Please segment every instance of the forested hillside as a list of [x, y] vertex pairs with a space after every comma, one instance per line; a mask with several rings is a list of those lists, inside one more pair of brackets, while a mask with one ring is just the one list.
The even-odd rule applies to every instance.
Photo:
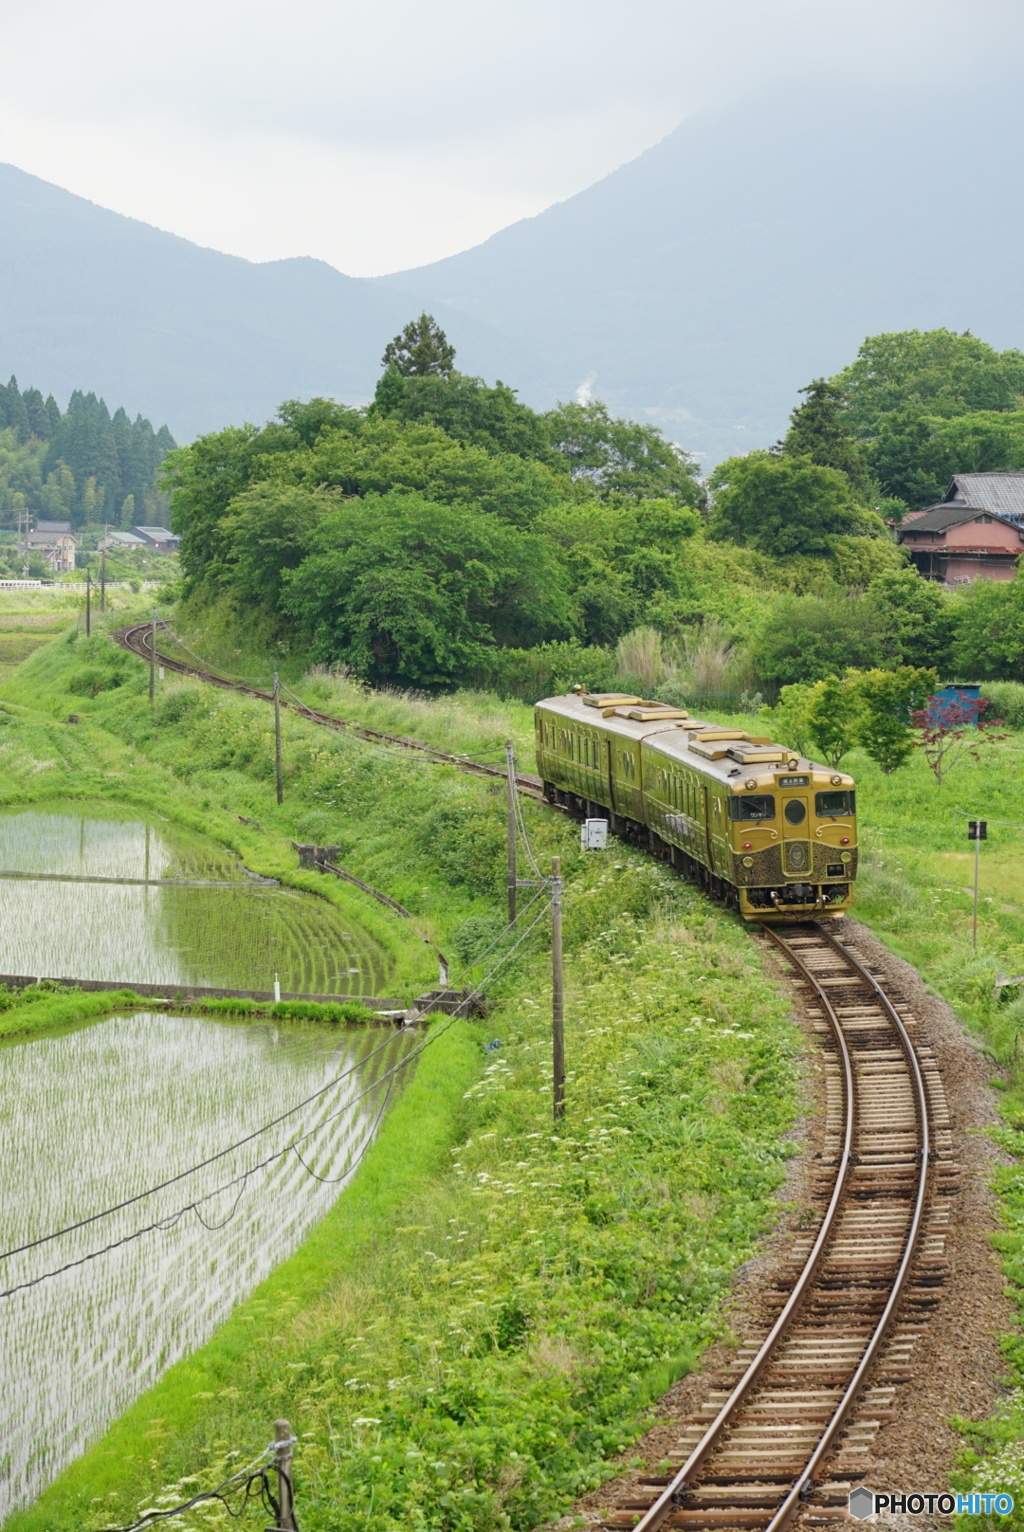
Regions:
[[26, 509], [34, 519], [69, 520], [74, 527], [105, 522], [117, 527], [166, 524], [167, 502], [157, 483], [157, 470], [176, 443], [165, 425], [157, 431], [140, 414], [132, 421], [123, 407], [111, 414], [104, 400], [75, 390], [63, 414], [51, 393], [45, 400], [37, 388], [20, 389], [15, 377], [0, 387], [0, 528], [14, 528]]
[[566, 404], [540, 415], [522, 404], [511, 389], [459, 374], [448, 341], [426, 315], [390, 345], [373, 404], [361, 411], [322, 400], [285, 403], [271, 424], [217, 432], [173, 453], [167, 462], [190, 620], [258, 627], [268, 648], [347, 668], [367, 682], [433, 690], [473, 684], [528, 697], [579, 680], [595, 686], [623, 677], [672, 697], [760, 690], [841, 674], [845, 667], [936, 666], [942, 674], [1016, 678], [1024, 672], [1024, 584], [979, 585], [955, 595], [920, 579], [892, 540], [891, 528], [908, 506], [892, 489], [931, 495], [968, 442], [979, 460], [999, 440], [1010, 463], [1024, 357], [944, 332], [870, 338], [845, 373], [807, 386], [782, 443], [723, 462], [703, 484], [693, 461], [653, 428], [614, 418], [601, 403]]

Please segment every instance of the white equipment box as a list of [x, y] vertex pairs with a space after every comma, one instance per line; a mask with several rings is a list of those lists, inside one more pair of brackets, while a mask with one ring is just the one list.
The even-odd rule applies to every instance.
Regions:
[[603, 850], [607, 848], [608, 823], [607, 819], [598, 819], [586, 819], [581, 826], [581, 849], [585, 851], [590, 850]]

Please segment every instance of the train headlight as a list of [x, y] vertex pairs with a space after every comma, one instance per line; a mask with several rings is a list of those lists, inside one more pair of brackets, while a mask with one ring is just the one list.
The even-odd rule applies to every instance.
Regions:
[[742, 865], [749, 868], [753, 866], [753, 857], [747, 856], [742, 859]]
[[747, 790], [753, 790], [757, 785], [756, 779], [747, 779], [744, 785]]
[[833, 785], [840, 785], [842, 781], [842, 778], [840, 774], [833, 774], [830, 779]]
[[847, 852], [843, 852], [841, 855], [841, 860], [845, 863], [849, 863], [852, 859], [852, 853]]

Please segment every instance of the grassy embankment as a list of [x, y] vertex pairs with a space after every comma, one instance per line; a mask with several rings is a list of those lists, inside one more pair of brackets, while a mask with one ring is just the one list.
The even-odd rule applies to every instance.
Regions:
[[[302, 1439], [296, 1468], [304, 1529], [527, 1528], [565, 1508], [641, 1430], [645, 1408], [721, 1327], [719, 1305], [731, 1275], [771, 1219], [790, 1146], [798, 1033], [748, 931], [648, 859], [626, 849], [584, 859], [572, 824], [526, 803], [529, 831], [543, 861], [559, 851], [567, 874], [569, 1112], [559, 1134], [550, 1129], [549, 986], [542, 925], [490, 988], [499, 1004], [484, 1026], [442, 1022], [355, 1180], [314, 1235], [194, 1358], [177, 1366], [10, 1528], [57, 1531], [124, 1522], [159, 1491], [171, 1499], [263, 1448], [274, 1416], [288, 1414]], [[353, 872], [399, 898], [447, 949], [468, 959], [502, 929], [503, 789], [285, 718], [286, 804], [274, 803], [271, 710], [194, 683], [168, 679], [150, 711], [143, 666], [98, 639], [61, 641], [35, 655], [0, 693], [4, 799], [112, 795], [174, 815], [233, 846], [261, 872], [295, 866], [287, 838], [337, 842]], [[446, 713], [446, 746], [471, 749], [482, 726], [467, 702], [463, 724]]]

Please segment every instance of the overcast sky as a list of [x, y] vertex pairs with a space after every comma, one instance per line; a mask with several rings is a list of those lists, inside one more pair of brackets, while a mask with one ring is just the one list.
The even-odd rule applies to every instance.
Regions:
[[1018, 66], [1024, 21], [1020, 0], [565, 0], [240, 0], [89, 0], [50, 0], [45, 6], [0, 0], [0, 158], [118, 211], [216, 248], [256, 260], [313, 254], [354, 275], [379, 274], [451, 254], [581, 189], [662, 137], [686, 116], [771, 81], [825, 76], [936, 85], [939, 111], [961, 72]]

